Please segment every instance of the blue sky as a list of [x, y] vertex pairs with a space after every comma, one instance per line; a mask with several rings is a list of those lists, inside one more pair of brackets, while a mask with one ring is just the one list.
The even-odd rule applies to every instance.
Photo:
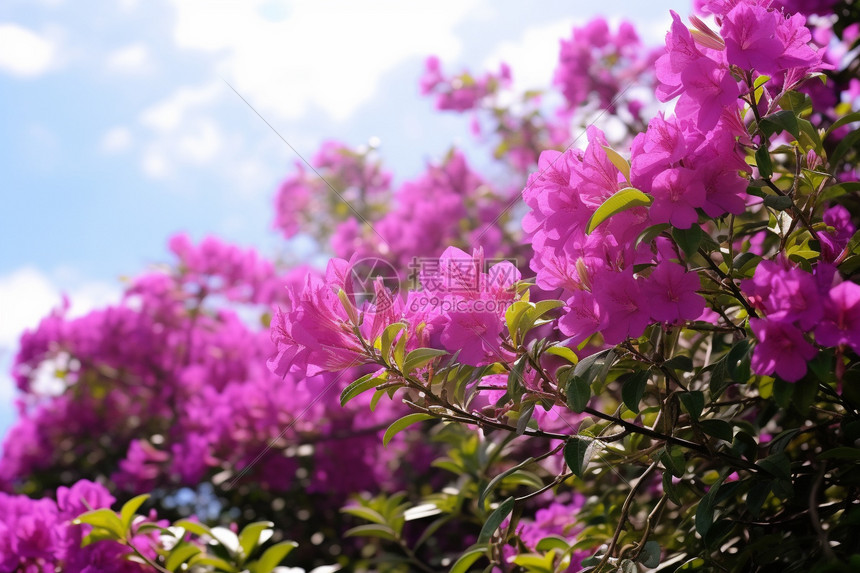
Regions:
[[419, 97], [417, 83], [426, 55], [439, 54], [447, 70], [497, 68], [502, 58], [511, 64], [518, 87], [542, 87], [550, 83], [561, 37], [596, 13], [633, 21], [646, 41], [660, 43], [668, 26], [670, 9], [686, 14], [689, 2], [676, 0], [645, 3], [619, 0], [527, 2], [470, 0], [411, 3], [394, 0], [359, 3], [346, 0], [289, 1], [135, 0], [73, 2], [69, 0], [5, 0], [0, 6], [0, 287], [0, 435], [13, 419], [13, 393], [7, 373], [19, 332], [34, 325], [67, 292], [77, 314], [117, 298], [122, 278], [168, 258], [165, 245], [169, 235], [183, 230], [198, 238], [211, 233], [272, 255], [301, 249], [281, 241], [271, 230], [271, 202], [276, 186], [298, 158], [223, 82], [227, 80], [308, 160], [323, 139], [339, 139], [355, 146], [380, 137], [382, 157], [398, 182], [419, 172], [426, 161], [441, 156], [453, 142], [468, 144], [468, 118], [434, 112], [430, 101]]

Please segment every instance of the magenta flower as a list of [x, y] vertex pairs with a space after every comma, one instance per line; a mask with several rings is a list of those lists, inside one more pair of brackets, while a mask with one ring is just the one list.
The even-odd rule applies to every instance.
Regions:
[[823, 318], [815, 330], [816, 342], [824, 346], [848, 345], [856, 352], [860, 353], [860, 286], [855, 283], [846, 281], [832, 288], [824, 302], [824, 314]]
[[685, 267], [679, 264], [667, 261], [661, 261], [653, 270], [642, 286], [643, 295], [649, 299], [652, 318], [656, 321], [674, 324], [687, 320], [693, 320], [700, 316], [705, 307], [705, 299], [695, 291], [702, 287], [697, 273], [686, 271]]
[[758, 342], [754, 349], [751, 362], [752, 370], [759, 375], [771, 375], [775, 372], [782, 379], [789, 382], [796, 382], [806, 374], [807, 368], [807, 362], [815, 356], [817, 352], [814, 346], [807, 341], [800, 330], [791, 324], [772, 320], [751, 318], [750, 326]]
[[706, 195], [705, 187], [693, 171], [682, 167], [664, 171], [655, 177], [651, 190], [654, 200], [649, 209], [651, 220], [655, 223], [670, 223], [674, 226], [683, 229], [689, 229], [699, 218], [695, 208], [704, 206]]

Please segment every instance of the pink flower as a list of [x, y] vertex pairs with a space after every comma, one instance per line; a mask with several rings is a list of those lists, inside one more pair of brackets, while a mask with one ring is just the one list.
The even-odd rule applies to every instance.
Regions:
[[644, 282], [642, 288], [643, 295], [649, 298], [652, 319], [657, 321], [674, 324], [687, 320], [693, 320], [700, 316], [705, 307], [705, 299], [695, 291], [701, 288], [700, 282], [697, 272], [687, 272], [685, 267], [679, 264], [667, 261], [662, 261], [654, 268], [652, 272]]
[[705, 204], [706, 192], [705, 187], [693, 171], [682, 167], [665, 170], [654, 179], [651, 192], [655, 200], [648, 210], [653, 223], [670, 223], [674, 226], [683, 229], [689, 228], [699, 219], [695, 209]]
[[856, 352], [860, 353], [860, 285], [847, 281], [832, 288], [824, 302], [824, 314], [823, 318], [816, 328], [815, 333], [816, 342], [824, 346], [849, 345]]
[[814, 346], [808, 342], [798, 328], [788, 323], [763, 319], [752, 318], [749, 325], [758, 341], [753, 352], [751, 363], [753, 371], [759, 375], [771, 375], [775, 372], [782, 379], [789, 382], [796, 382], [804, 376], [807, 370], [807, 362], [813, 358], [817, 352]]

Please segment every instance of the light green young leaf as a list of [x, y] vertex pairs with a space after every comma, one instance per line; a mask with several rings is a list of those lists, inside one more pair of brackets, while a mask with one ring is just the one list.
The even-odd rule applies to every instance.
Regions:
[[653, 202], [652, 198], [641, 191], [632, 187], [620, 190], [607, 199], [593, 214], [590, 219], [587, 226], [586, 233], [589, 234], [598, 226], [610, 217], [616, 214], [638, 206], [648, 206]]
[[396, 434], [409, 426], [419, 422], [436, 418], [432, 415], [423, 413], [414, 413], [401, 418], [390, 425], [383, 436], [383, 445], [386, 446]]

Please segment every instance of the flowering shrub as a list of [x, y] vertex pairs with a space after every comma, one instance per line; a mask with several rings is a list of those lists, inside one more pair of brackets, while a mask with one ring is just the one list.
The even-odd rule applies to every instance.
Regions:
[[[356, 150], [331, 142], [280, 186], [276, 198], [275, 227], [288, 238], [303, 232], [329, 246], [335, 256], [324, 270], [280, 265], [211, 237], [196, 244], [180, 234], [169, 241], [175, 264], [131, 280], [121, 303], [72, 320], [61, 308], [23, 336], [13, 372], [20, 391], [20, 419], [4, 443], [0, 474], [4, 489], [40, 497], [0, 494], [0, 570], [269, 571], [286, 559], [305, 568], [328, 565], [356, 571], [854, 571], [860, 564], [854, 541], [860, 510], [860, 313], [857, 152], [856, 9], [852, 3], [702, 0], [687, 23], [676, 13], [662, 50], [645, 50], [631, 25], [591, 21], [562, 42], [554, 83], [563, 104], [548, 110], [538, 92], [510, 97], [512, 71], [446, 77], [437, 58], [428, 60], [420, 88], [441, 110], [472, 113], [479, 134], [492, 133], [495, 157], [508, 165], [509, 182], [488, 182], [455, 150], [413, 180], [395, 186], [372, 147]], [[567, 145], [574, 128], [588, 123], [582, 147]], [[655, 112], [642, 90], [673, 108]]]

